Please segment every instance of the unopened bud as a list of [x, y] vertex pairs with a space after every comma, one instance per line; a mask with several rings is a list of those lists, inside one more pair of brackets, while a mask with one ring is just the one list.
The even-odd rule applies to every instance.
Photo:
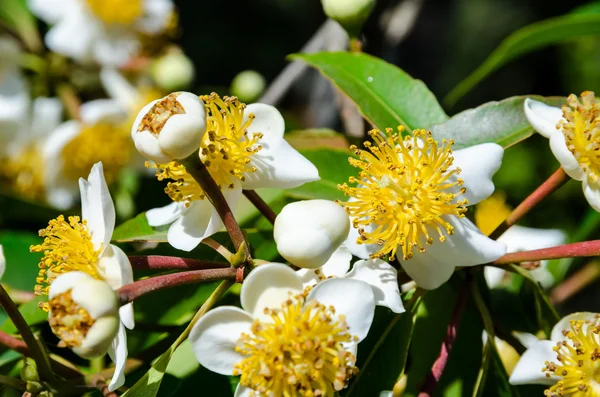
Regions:
[[350, 226], [349, 217], [342, 207], [332, 201], [324, 200], [308, 200], [291, 203], [285, 206], [276, 219], [274, 227], [274, 237], [278, 251], [283, 257], [296, 266], [313, 269], [318, 268], [325, 264], [332, 254], [344, 241], [348, 235]]
[[264, 78], [259, 72], [248, 70], [240, 73], [234, 78], [231, 84], [231, 94], [239, 98], [241, 102], [249, 103], [254, 102], [258, 99], [263, 92], [266, 86], [266, 82]]
[[36, 382], [40, 380], [39, 375], [37, 369], [37, 364], [33, 359], [29, 357], [25, 357], [23, 361], [23, 366], [20, 371], [20, 376], [23, 381], [27, 382], [32, 381], [36, 381]]
[[374, 7], [376, 2], [375, 0], [322, 0], [322, 4], [325, 14], [330, 18], [336, 21], [346, 29], [351, 36], [358, 36], [360, 29]]
[[206, 111], [203, 101], [196, 95], [186, 92], [175, 92], [148, 104], [139, 112], [131, 130], [132, 138], [138, 151], [148, 159], [161, 164], [187, 157], [198, 150], [206, 128]]
[[119, 308], [117, 296], [109, 285], [82, 272], [70, 272], [61, 275], [52, 282], [49, 291], [49, 324], [53, 332], [60, 340], [58, 346], [71, 348], [75, 353], [85, 358], [90, 358], [100, 356], [106, 353], [111, 343], [117, 334], [120, 322], [118, 312]]
[[174, 50], [169, 52], [165, 55], [157, 59], [153, 64], [151, 69], [151, 73], [154, 80], [159, 87], [168, 92], [185, 88], [189, 86], [194, 78], [195, 74], [194, 66], [191, 60], [180, 50]]

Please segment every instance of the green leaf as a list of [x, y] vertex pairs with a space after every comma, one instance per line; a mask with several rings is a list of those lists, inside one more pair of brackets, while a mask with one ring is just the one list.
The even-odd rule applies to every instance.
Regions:
[[[23, 316], [28, 325], [35, 325], [43, 323], [47, 321], [48, 317], [48, 313], [39, 307], [39, 303], [48, 301], [46, 296], [37, 296], [37, 297], [28, 302], [23, 304], [19, 306], [19, 310]], [[11, 334], [17, 333], [17, 330], [11, 320], [7, 318], [0, 327], [0, 331], [5, 332]]]
[[588, 11], [587, 13], [581, 13], [562, 16], [538, 22], [527, 26], [513, 33], [504, 40], [500, 45], [478, 68], [462, 81], [442, 100], [446, 106], [452, 106], [482, 80], [505, 64], [521, 55], [558, 43], [582, 36], [600, 34], [600, 14], [594, 14]]
[[39, 270], [38, 264], [42, 255], [39, 253], [31, 253], [29, 250], [30, 246], [42, 243], [43, 239], [34, 233], [12, 231], [0, 232], [0, 243], [3, 247], [7, 263], [6, 271], [2, 279], [2, 283], [12, 288], [30, 292], [33, 292]]
[[159, 389], [170, 360], [176, 348], [172, 346], [158, 358], [158, 359], [144, 375], [126, 392], [121, 396], [126, 397], [153, 397], [157, 395]]
[[349, 164], [348, 158], [352, 156], [350, 152], [342, 150], [323, 148], [318, 149], [310, 149], [302, 150], [299, 152], [315, 165], [319, 171], [320, 180], [302, 185], [302, 186], [284, 191], [284, 194], [295, 199], [323, 199], [334, 200], [339, 199], [345, 201], [346, 199], [343, 193], [337, 189], [337, 185], [347, 182], [349, 176], [357, 174], [357, 169]]
[[168, 227], [164, 227], [159, 229], [152, 228], [148, 223], [145, 212], [139, 214], [134, 218], [127, 221], [116, 227], [113, 233], [112, 240], [118, 242], [148, 241], [157, 242], [167, 242], [167, 231]]
[[362, 53], [334, 52], [324, 52], [312, 54], [297, 54], [292, 57], [301, 59], [318, 70], [338, 88], [354, 101], [365, 118], [380, 130], [387, 128], [395, 128], [401, 125], [410, 130], [421, 128], [426, 128], [433, 124], [437, 124], [446, 120], [447, 116], [432, 93], [428, 89], [422, 81], [414, 79], [409, 75], [395, 66], [375, 57]]
[[0, 4], [0, 20], [4, 25], [18, 33], [30, 50], [37, 52], [42, 48], [41, 40], [39, 36], [35, 19], [27, 7], [25, 0], [3, 0]]
[[557, 106], [564, 104], [566, 100], [558, 97], [546, 98], [538, 96], [516, 96], [497, 102], [490, 102], [473, 109], [469, 109], [455, 115], [446, 122], [432, 126], [431, 130], [435, 138], [439, 140], [452, 138], [455, 142], [454, 148], [458, 149], [488, 142], [494, 142], [506, 148], [532, 135], [534, 130], [528, 121], [523, 110], [523, 105], [526, 98], [531, 98], [542, 101], [550, 105]]

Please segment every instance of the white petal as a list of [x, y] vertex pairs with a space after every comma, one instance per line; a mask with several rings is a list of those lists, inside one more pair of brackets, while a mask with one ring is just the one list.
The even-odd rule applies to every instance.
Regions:
[[90, 125], [96, 124], [101, 122], [110, 123], [118, 123], [123, 122], [127, 115], [126, 111], [120, 103], [112, 99], [98, 99], [87, 102], [80, 107], [80, 116], [83, 123]]
[[118, 28], [112, 28], [103, 26], [97, 34], [92, 50], [94, 59], [102, 65], [113, 66], [121, 66], [126, 63], [140, 51], [141, 44], [134, 32]]
[[252, 270], [244, 282], [242, 286], [240, 295], [241, 305], [253, 318], [268, 322], [271, 318], [263, 313], [265, 308], [278, 309], [284, 301], [288, 299], [291, 295], [295, 295], [303, 291], [303, 284], [301, 279], [292, 268], [286, 265], [277, 263], [271, 263], [259, 266]]
[[71, 5], [66, 3], [70, 3], [70, 0], [28, 0], [27, 4], [32, 13], [41, 19], [50, 24], [54, 24], [64, 15], [65, 9]]
[[489, 288], [495, 288], [501, 285], [502, 281], [506, 275], [506, 271], [502, 269], [492, 266], [486, 266], [484, 269], [484, 276], [487, 284]]
[[[74, 302], [87, 311], [92, 318], [97, 319], [101, 317], [108, 316], [116, 317], [118, 306], [116, 295], [109, 285], [103, 281], [94, 279], [90, 280], [86, 279], [80, 279], [71, 289], [71, 295]], [[68, 273], [63, 273], [63, 275]]]
[[352, 255], [348, 248], [343, 245], [341, 245], [332, 255], [328, 261], [320, 268], [321, 273], [326, 277], [341, 277], [345, 276], [348, 271], [350, 267], [350, 263], [352, 259]]
[[136, 107], [140, 101], [140, 96], [134, 86], [121, 74], [114, 68], [110, 67], [103, 67], [100, 73], [100, 79], [104, 88], [111, 98], [112, 98], [119, 102], [124, 109], [131, 109]]
[[185, 209], [185, 204], [178, 202], [173, 202], [166, 206], [154, 209], [148, 210], [146, 214], [147, 219], [150, 226], [161, 226], [169, 224], [175, 221], [182, 213]]
[[127, 342], [127, 338], [124, 326], [120, 325], [118, 333], [108, 351], [108, 353], [111, 359], [115, 364], [115, 370], [112, 378], [108, 386], [108, 391], [113, 391], [121, 387], [125, 382], [125, 376], [124, 374], [126, 361], [128, 355]]
[[63, 110], [61, 102], [56, 98], [46, 98], [38, 97], [33, 102], [33, 109], [31, 125], [31, 132], [37, 137], [42, 139], [49, 135], [60, 123], [62, 116], [62, 112]]
[[541, 340], [534, 335], [529, 333], [516, 331], [513, 331], [512, 334], [524, 347], [529, 348], [536, 344]]
[[120, 325], [117, 315], [112, 316], [102, 317], [96, 320], [90, 328], [81, 344], [78, 346], [72, 348], [73, 352], [84, 358], [90, 358], [101, 357], [105, 355], [110, 347], [118, 332]]
[[3, 248], [1, 244], [0, 246], [0, 279], [1, 279], [6, 269], [6, 257], [5, 259]]
[[115, 213], [115, 208], [103, 174], [103, 167], [101, 162], [97, 162], [92, 168], [87, 181], [80, 177], [80, 190], [82, 194], [87, 196], [87, 205], [82, 204], [82, 218], [87, 221], [88, 229], [91, 235], [95, 249], [103, 248], [107, 248], [110, 243], [114, 229], [116, 216]]
[[238, 383], [238, 384], [235, 391], [234, 397], [252, 397], [255, 395], [254, 390], [244, 386]]
[[459, 218], [452, 216], [446, 216], [442, 218], [454, 227], [454, 234], [447, 236], [445, 242], [434, 241], [432, 245], [427, 246], [423, 243], [425, 253], [415, 252], [413, 257], [407, 260], [399, 259], [404, 269], [419, 286], [426, 289], [435, 289], [448, 280], [452, 274], [456, 266], [471, 266], [490, 262], [497, 259], [506, 253], [506, 244], [494, 241], [482, 234], [472, 222], [465, 217]]
[[571, 328], [570, 321], [584, 320], [582, 321], [588, 320], [592, 321], [597, 320], [597, 313], [587, 312], [576, 312], [568, 315], [564, 317], [553, 327], [550, 338], [553, 342], [562, 341], [566, 339], [562, 333], [565, 330], [570, 330]]
[[265, 142], [273, 142], [283, 138], [285, 129], [285, 122], [280, 112], [274, 107], [267, 104], [258, 103], [248, 104], [245, 110], [243, 122], [247, 122], [249, 114], [253, 114], [255, 117], [248, 129], [249, 134], [258, 133], [262, 133]]
[[197, 95], [187, 92], [179, 92], [175, 100], [183, 107], [185, 114], [175, 114], [168, 118], [158, 136], [158, 142], [161, 150], [173, 159], [183, 159], [193, 154], [199, 148], [206, 129], [206, 109], [203, 101]]
[[172, 1], [168, 0], [156, 0], [152, 1], [144, 1], [144, 15], [140, 20], [136, 21], [136, 26], [141, 31], [150, 34], [155, 34], [159, 33], [168, 25], [174, 5]]
[[76, 186], [55, 186], [50, 187], [46, 187], [46, 200], [51, 206], [56, 208], [62, 210], [70, 209], [73, 205], [75, 201], [77, 190]]
[[364, 281], [372, 287], [376, 305], [387, 307], [396, 313], [401, 313], [405, 311], [402, 303], [397, 278], [397, 270], [388, 263], [380, 259], [371, 259], [367, 260], [362, 260], [355, 263], [352, 270], [347, 274], [346, 278]]
[[50, 300], [57, 295], [65, 292], [71, 289], [76, 285], [86, 281], [95, 280], [88, 274], [83, 272], [77, 271], [73, 271], [61, 275], [54, 280], [51, 285], [48, 294]]
[[303, 284], [303, 288], [310, 287], [311, 287], [318, 283], [320, 280], [319, 276], [315, 273], [316, 271], [317, 270], [309, 269], [302, 269], [302, 268], [296, 271], [296, 272], [301, 279]]
[[595, 209], [596, 211], [600, 212], [600, 188], [596, 185], [589, 185], [588, 181], [584, 181], [582, 185], [584, 194], [587, 200], [591, 207]]
[[[161, 148], [155, 135], [146, 130], [138, 132], [134, 127], [132, 130], [132, 137], [136, 148], [140, 154], [152, 161], [159, 164], [165, 164], [173, 160], [173, 158], [164, 152]], [[138, 124], [134, 124], [134, 126]]]
[[464, 186], [466, 189], [464, 196], [468, 201], [468, 205], [474, 205], [488, 197], [494, 192], [494, 184], [491, 178], [501, 166], [504, 151], [501, 146], [494, 143], [485, 143], [454, 151], [454, 165], [462, 170], [458, 177], [464, 180]]
[[223, 306], [214, 309], [205, 314], [193, 327], [190, 333], [189, 338], [193, 351], [199, 363], [206, 368], [214, 372], [224, 375], [232, 375], [234, 365], [240, 362], [244, 357], [236, 351], [237, 342], [243, 333], [249, 334], [253, 320], [252, 316], [246, 312], [236, 307], [230, 306]]
[[585, 174], [574, 155], [569, 150], [566, 145], [565, 137], [561, 132], [550, 136], [550, 147], [554, 155], [559, 162], [566, 173], [572, 178], [579, 181], [583, 180], [585, 178]]
[[511, 253], [515, 252], [533, 250], [554, 247], [565, 243], [567, 239], [566, 235], [562, 230], [556, 229], [542, 229], [532, 228], [516, 225], [509, 228], [503, 235], [498, 238], [498, 241], [504, 242], [507, 246], [507, 252]]
[[[80, 134], [82, 130], [82, 126], [81, 122], [74, 120], [70, 120], [59, 125], [50, 135], [45, 143], [43, 150], [44, 172], [44, 184], [48, 187], [56, 187], [58, 181], [65, 181], [63, 174], [63, 162], [61, 153], [66, 145]], [[77, 190], [76, 184], [72, 187]]]
[[358, 337], [359, 342], [365, 338], [369, 330], [374, 316], [375, 304], [375, 300], [372, 288], [366, 283], [362, 281], [342, 278], [333, 278], [324, 281], [316, 285], [310, 292], [306, 301], [315, 300], [324, 305], [329, 306], [333, 306], [338, 316], [344, 316], [349, 329], [350, 334]]
[[513, 385], [534, 384], [551, 385], [555, 384], [558, 378], [553, 375], [548, 378], [542, 370], [546, 361], [557, 361], [557, 354], [553, 351], [554, 343], [546, 340], [540, 341], [529, 348], [525, 351], [516, 365], [508, 381]]
[[45, 37], [45, 42], [49, 49], [57, 53], [71, 57], [81, 61], [86, 61], [90, 60], [92, 46], [98, 35], [100, 29], [97, 22], [90, 18], [87, 12], [82, 12], [78, 7], [74, 7], [78, 2], [74, 2], [70, 9], [65, 11], [65, 15], [52, 27]]
[[524, 103], [524, 109], [526, 117], [535, 130], [547, 138], [550, 138], [554, 133], [558, 132], [557, 125], [562, 118], [563, 114], [560, 108], [549, 106], [542, 102], [527, 98]]
[[[100, 257], [98, 264], [99, 270], [105, 282], [109, 284], [115, 290], [123, 286], [133, 282], [133, 273], [131, 264], [126, 254], [117, 246], [110, 244]], [[122, 306], [119, 310], [121, 321], [129, 330], [133, 329], [135, 325], [134, 320], [133, 303]]]

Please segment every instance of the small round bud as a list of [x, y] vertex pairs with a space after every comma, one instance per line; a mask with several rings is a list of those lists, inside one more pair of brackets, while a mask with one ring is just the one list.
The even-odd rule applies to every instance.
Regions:
[[241, 102], [249, 103], [254, 102], [258, 99], [263, 92], [266, 86], [266, 82], [264, 78], [259, 72], [248, 70], [239, 73], [232, 81], [230, 90], [233, 95], [239, 98]]
[[28, 382], [32, 381], [36, 382], [40, 380], [35, 360], [30, 357], [25, 357], [23, 360], [23, 366], [20, 371], [20, 376], [23, 381]]
[[325, 14], [330, 18], [336, 21], [346, 29], [350, 35], [354, 36], [358, 35], [363, 23], [365, 22], [375, 5], [376, 1], [374, 0], [321, 0]]
[[109, 285], [82, 272], [70, 272], [61, 275], [52, 282], [49, 291], [49, 324], [53, 332], [60, 340], [58, 347], [69, 347], [77, 354], [85, 358], [100, 356], [106, 353], [111, 343], [117, 334], [120, 325], [118, 300], [115, 293]]
[[278, 251], [283, 257], [296, 266], [313, 269], [318, 268], [325, 264], [332, 254], [344, 241], [348, 235], [350, 226], [349, 217], [341, 206], [331, 201], [325, 200], [308, 200], [296, 202], [286, 205], [276, 219], [274, 227], [274, 237]]
[[169, 52], [165, 55], [159, 58], [152, 64], [151, 73], [152, 77], [158, 86], [167, 92], [182, 89], [188, 87], [194, 78], [195, 74], [195, 69], [191, 60], [180, 50], [174, 50]]
[[196, 95], [186, 92], [175, 92], [148, 104], [140, 111], [133, 125], [131, 133], [137, 150], [145, 157], [157, 163], [167, 163], [174, 160], [186, 158], [198, 150], [206, 128], [206, 111], [203, 101]]

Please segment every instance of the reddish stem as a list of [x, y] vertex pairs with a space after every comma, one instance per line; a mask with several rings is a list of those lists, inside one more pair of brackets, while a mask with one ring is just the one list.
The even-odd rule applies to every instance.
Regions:
[[[466, 285], [461, 288], [460, 294], [457, 299], [451, 320], [447, 328], [446, 336], [441, 346], [438, 356], [420, 389], [418, 397], [431, 397], [434, 393], [448, 361], [449, 356], [455, 342], [458, 328], [465, 310], [468, 299], [468, 293], [469, 289]], [[469, 283], [470, 277], [468, 277], [464, 284]]]
[[277, 215], [265, 201], [253, 190], [243, 190], [243, 193], [246, 197], [265, 217], [271, 224], [274, 224]]
[[568, 176], [562, 168], [559, 168], [543, 183], [514, 209], [507, 219], [492, 232], [489, 237], [492, 239], [496, 239], [502, 235], [509, 227], [515, 224], [531, 210], [540, 203], [543, 199], [547, 197], [562, 186], [569, 180]]
[[155, 270], [173, 270], [177, 269], [190, 270], [225, 268], [232, 266], [228, 263], [222, 262], [204, 261], [187, 258], [164, 256], [129, 256], [130, 263], [134, 269]]
[[562, 245], [554, 247], [528, 251], [524, 251], [506, 254], [493, 263], [497, 265], [502, 265], [514, 263], [539, 261], [540, 260], [556, 259], [572, 257], [591, 257], [600, 255], [600, 240], [593, 240], [582, 242]]
[[596, 281], [600, 276], [600, 263], [593, 261], [584, 266], [567, 279], [553, 289], [549, 299], [552, 304], [558, 304], [563, 302], [570, 298], [578, 292]]
[[238, 269], [230, 267], [229, 268], [196, 270], [163, 275], [137, 281], [122, 287], [117, 291], [121, 305], [128, 303], [144, 295], [160, 289], [189, 284], [211, 282], [219, 280], [236, 280]]

